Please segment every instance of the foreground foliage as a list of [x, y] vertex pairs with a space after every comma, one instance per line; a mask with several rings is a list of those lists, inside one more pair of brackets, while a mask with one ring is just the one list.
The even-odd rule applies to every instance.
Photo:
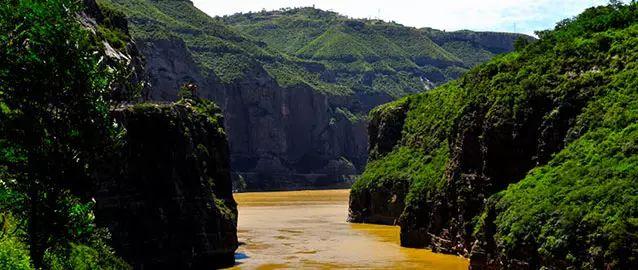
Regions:
[[109, 118], [109, 100], [112, 83], [120, 79], [115, 76], [119, 74], [102, 63], [99, 41], [79, 21], [78, 14], [85, 8], [80, 0], [17, 1], [11, 0], [0, 3], [0, 133], [0, 195], [1, 201], [0, 214], [3, 231], [0, 235], [0, 264], [2, 269], [127, 269], [127, 265], [114, 255], [108, 244], [108, 233], [95, 225], [92, 200], [88, 195], [91, 189], [90, 181], [115, 133]]

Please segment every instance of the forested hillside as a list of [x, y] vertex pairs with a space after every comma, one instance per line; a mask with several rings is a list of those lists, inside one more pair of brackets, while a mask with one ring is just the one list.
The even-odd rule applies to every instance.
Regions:
[[617, 4], [589, 9], [575, 18], [560, 22], [554, 30], [539, 32], [540, 40], [474, 68], [460, 79], [428, 92], [408, 97], [372, 110], [370, 132], [370, 160], [361, 178], [353, 186], [350, 204], [350, 218], [356, 222], [400, 223], [402, 245], [430, 248], [439, 251], [470, 256], [473, 269], [540, 269], [633, 269], [638, 265], [636, 238], [638, 211], [636, 132], [638, 87], [638, 3], [626, 5]]

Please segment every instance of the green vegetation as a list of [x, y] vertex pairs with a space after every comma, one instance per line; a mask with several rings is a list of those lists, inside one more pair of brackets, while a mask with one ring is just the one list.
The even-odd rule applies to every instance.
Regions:
[[632, 124], [623, 129], [602, 128], [589, 132], [555, 156], [549, 164], [533, 171], [523, 180], [495, 197], [498, 216], [495, 222], [498, 229], [495, 239], [505, 254], [514, 253], [533, 242], [540, 255], [549, 260], [562, 262], [567, 265], [573, 265], [583, 269], [597, 269], [602, 265], [608, 265], [615, 269], [638, 264], [638, 234], [638, 190], [636, 180], [638, 176], [638, 157], [636, 150], [638, 143], [638, 125]]
[[372, 189], [376, 186], [383, 186], [384, 181], [409, 181], [411, 186], [407, 201], [409, 203], [418, 203], [422, 202], [413, 198], [433, 193], [441, 188], [445, 180], [444, 171], [450, 153], [448, 137], [452, 130], [455, 118], [460, 117], [467, 100], [465, 96], [467, 90], [459, 86], [459, 82], [452, 82], [443, 86], [422, 94], [410, 96], [394, 102], [386, 104], [375, 109], [370, 114], [372, 118], [376, 117], [387, 123], [395, 122], [394, 109], [398, 106], [407, 106], [408, 112], [404, 122], [401, 140], [392, 152], [373, 160], [368, 163], [363, 174], [352, 187], [353, 192], [362, 192], [367, 189]]
[[349, 110], [346, 108], [338, 107], [335, 109], [335, 113], [338, 115], [340, 115], [346, 119], [348, 119], [349, 122], [354, 124], [362, 120], [364, 116], [358, 115], [353, 113]]
[[[13, 180], [6, 173], [5, 169], [0, 168], [0, 258], [0, 268], [5, 269], [33, 269], [30, 259], [28, 247], [22, 240], [20, 236], [20, 227], [22, 220], [11, 212], [16, 210], [18, 206], [24, 202], [25, 197], [9, 188]], [[2, 164], [6, 165], [8, 161], [5, 154]], [[8, 149], [4, 144], [2, 150]]]
[[[490, 151], [489, 140], [500, 132], [511, 134], [517, 126], [532, 125], [540, 138], [532, 143], [542, 146], [552, 140], [544, 131], [563, 128], [565, 132], [559, 140], [563, 144], [553, 156], [550, 152], [545, 161], [540, 157], [541, 166], [534, 168], [521, 179], [501, 179], [514, 184], [491, 197], [489, 205], [496, 211], [495, 221], [477, 217], [476, 233], [488, 233], [490, 224], [495, 225], [496, 256], [506, 264], [514, 260], [532, 263], [532, 268], [567, 269], [631, 269], [638, 265], [637, 231], [638, 227], [638, 192], [636, 187], [638, 176], [638, 125], [638, 4], [617, 4], [589, 9], [578, 17], [559, 23], [555, 30], [539, 32], [540, 40], [533, 43], [517, 41], [517, 51], [499, 57], [470, 71], [460, 79], [429, 92], [409, 97], [373, 111], [371, 116], [382, 120], [392, 114], [392, 107], [405, 103], [409, 108], [401, 138], [391, 153], [377, 157], [369, 163], [363, 175], [353, 187], [353, 193], [362, 192], [386, 181], [410, 181], [411, 185], [402, 219], [402, 226], [413, 226], [419, 209], [426, 207], [433, 194], [440, 193], [442, 185], [450, 181], [446, 172], [461, 162], [454, 156], [463, 151], [453, 140], [474, 123], [481, 123], [478, 133], [467, 133], [469, 142], [480, 145], [482, 151]], [[477, 187], [452, 186], [451, 189], [477, 189]]]
[[[575, 39], [570, 45], [581, 53], [587, 52], [589, 56], [608, 63], [590, 71], [600, 76], [588, 75], [591, 94], [596, 97], [582, 112], [568, 134], [569, 144], [565, 149], [556, 154], [548, 164], [532, 171], [522, 180], [494, 197], [498, 214], [495, 222], [497, 229], [495, 239], [506, 255], [532, 242], [542, 257], [585, 269], [596, 269], [602, 266], [621, 269], [638, 265], [638, 188], [638, 153], [635, 148], [638, 143], [638, 53], [638, 4], [628, 6], [613, 6], [590, 10], [564, 25], [560, 26], [558, 31], [543, 34], [549, 39]], [[563, 51], [571, 46], [564, 46]]]
[[79, 23], [77, 15], [83, 8], [80, 1], [64, 0], [26, 1], [4, 1], [0, 6], [0, 223], [0, 269], [129, 269], [127, 265], [115, 256], [108, 244], [108, 232], [96, 226], [93, 213], [94, 203], [87, 195], [91, 180], [115, 133], [109, 118], [109, 100], [113, 83], [121, 79], [118, 72], [100, 63], [100, 41]]
[[[386, 93], [395, 98], [418, 92], [430, 87], [458, 77], [471, 67], [488, 60], [499, 53], [509, 51], [514, 39], [521, 35], [494, 33], [477, 33], [468, 31], [448, 33], [430, 29], [416, 29], [393, 23], [376, 20], [352, 19], [334, 13], [311, 8], [298, 8], [267, 12], [237, 14], [220, 19], [240, 32], [266, 43], [271, 47], [288, 54], [308, 60], [321, 62], [329, 70], [336, 73], [338, 83], [353, 89], [358, 92], [376, 93]], [[490, 44], [490, 39], [501, 39], [503, 44]], [[450, 67], [455, 71], [449, 72]]]
[[[417, 183], [420, 192], [426, 187], [440, 187], [442, 183], [444, 166], [449, 154], [447, 147], [438, 148], [436, 152], [429, 153], [408, 147], [400, 147], [391, 153], [377, 160], [372, 161], [367, 165], [365, 173], [359, 178], [352, 188], [354, 192], [358, 192], [364, 189], [374, 189], [376, 185], [379, 187], [384, 186], [384, 181], [408, 181]], [[412, 195], [417, 196], [417, 192]]]
[[[174, 103], [177, 104], [187, 106], [191, 108], [197, 112], [200, 116], [205, 117], [207, 121], [217, 128], [217, 132], [220, 134], [225, 134], [223, 117], [222, 110], [213, 102], [209, 100], [197, 97], [197, 86], [190, 84], [181, 87], [180, 92], [180, 100]], [[134, 109], [148, 105], [154, 107], [156, 106], [152, 104], [139, 104], [133, 107]], [[201, 150], [206, 152], [208, 151], [204, 148]]]
[[327, 59], [346, 61], [354, 59], [364, 60], [371, 63], [379, 60], [384, 61], [390, 61], [394, 58], [403, 58], [399, 61], [411, 62], [410, 58], [426, 57], [446, 61], [459, 61], [459, 59], [444, 50], [418, 31], [401, 25], [374, 20], [362, 20], [350, 19], [332, 12], [328, 12], [311, 8], [296, 9], [268, 12], [241, 14], [221, 18], [226, 22], [243, 32], [265, 42], [274, 47], [290, 54], [301, 56], [306, 58]]

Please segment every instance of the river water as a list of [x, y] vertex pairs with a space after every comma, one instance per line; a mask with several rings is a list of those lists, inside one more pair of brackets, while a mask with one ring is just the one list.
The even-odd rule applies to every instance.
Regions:
[[242, 243], [236, 254], [237, 265], [231, 269], [357, 269], [437, 269], [464, 270], [468, 268], [468, 260], [455, 256], [436, 254], [424, 249], [414, 249], [399, 247], [399, 228], [395, 226], [388, 226], [361, 224], [351, 224], [346, 222], [348, 210], [348, 190], [327, 190], [321, 191], [269, 192], [234, 194], [239, 206], [238, 237]]

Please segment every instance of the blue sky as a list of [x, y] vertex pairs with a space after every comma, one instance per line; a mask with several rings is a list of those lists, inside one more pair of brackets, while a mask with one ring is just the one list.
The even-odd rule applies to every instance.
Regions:
[[242, 12], [279, 9], [285, 7], [315, 6], [325, 10], [332, 10], [351, 17], [360, 18], [378, 18], [388, 21], [395, 21], [409, 26], [420, 27], [431, 27], [449, 31], [465, 29], [475, 30], [515, 32], [531, 34], [536, 30], [552, 29], [557, 21], [577, 15], [585, 9], [589, 7], [608, 3], [608, 0], [464, 0], [440, 0], [436, 1], [426, 0], [281, 0], [192, 0], [197, 7], [212, 16], [221, 16]]

